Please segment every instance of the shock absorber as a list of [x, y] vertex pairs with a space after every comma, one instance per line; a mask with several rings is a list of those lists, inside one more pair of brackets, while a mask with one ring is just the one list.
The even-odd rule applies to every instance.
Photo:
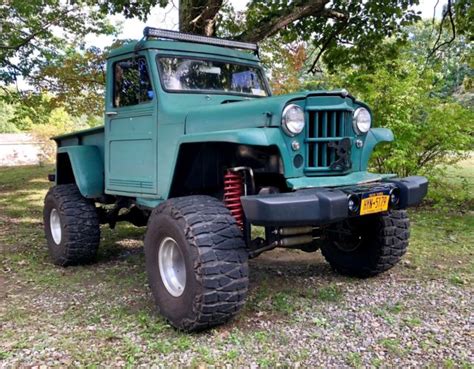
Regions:
[[240, 228], [243, 228], [244, 222], [244, 213], [240, 197], [244, 195], [244, 180], [242, 172], [238, 171], [227, 170], [224, 176], [224, 203], [231, 213], [231, 214], [235, 219]]

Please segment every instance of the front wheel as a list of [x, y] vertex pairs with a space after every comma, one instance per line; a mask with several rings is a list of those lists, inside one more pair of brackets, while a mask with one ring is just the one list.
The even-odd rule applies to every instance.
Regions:
[[243, 305], [248, 288], [248, 257], [241, 231], [226, 207], [219, 200], [206, 196], [191, 196], [171, 199], [158, 206], [151, 214], [145, 239], [145, 247], [146, 265], [149, 282], [158, 310], [174, 327], [187, 331], [201, 330], [224, 323], [233, 317]]
[[386, 213], [352, 218], [328, 227], [325, 232], [324, 242], [321, 246], [322, 254], [334, 269], [342, 274], [351, 276], [364, 277], [374, 276], [388, 270], [397, 264], [406, 251], [410, 233], [410, 224], [406, 210], [397, 210]]

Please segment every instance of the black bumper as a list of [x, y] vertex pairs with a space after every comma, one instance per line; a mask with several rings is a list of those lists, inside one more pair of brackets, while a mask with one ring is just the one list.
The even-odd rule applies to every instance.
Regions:
[[349, 210], [349, 198], [354, 196], [360, 198], [368, 193], [397, 191], [398, 202], [390, 206], [391, 209], [404, 209], [408, 207], [418, 205], [427, 194], [428, 182], [425, 177], [417, 176], [410, 177], [389, 179], [379, 182], [348, 187], [328, 188], [319, 188], [298, 190], [293, 192], [267, 195], [259, 195], [245, 196], [241, 198], [246, 218], [252, 224], [264, 226], [291, 226], [324, 224], [342, 220], [352, 216], [359, 216]]

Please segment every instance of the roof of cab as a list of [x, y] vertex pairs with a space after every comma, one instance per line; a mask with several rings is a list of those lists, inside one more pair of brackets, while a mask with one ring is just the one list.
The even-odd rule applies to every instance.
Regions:
[[216, 46], [193, 42], [166, 40], [148, 40], [144, 41], [136, 41], [128, 43], [111, 51], [108, 56], [109, 58], [129, 53], [134, 52], [138, 44], [139, 50], [150, 49], [157, 49], [163, 51], [169, 51], [170, 53], [177, 52], [185, 52], [215, 55], [240, 59], [255, 62], [259, 62], [258, 56], [251, 52], [238, 50], [233, 48]]

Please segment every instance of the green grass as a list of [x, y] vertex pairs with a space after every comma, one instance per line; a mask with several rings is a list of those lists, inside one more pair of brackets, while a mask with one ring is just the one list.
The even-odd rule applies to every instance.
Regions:
[[332, 302], [336, 302], [340, 300], [343, 296], [341, 289], [337, 286], [333, 285], [329, 285], [321, 288], [317, 290], [316, 296], [317, 300], [321, 301]]
[[447, 168], [447, 173], [446, 177], [450, 183], [459, 184], [466, 180], [472, 185], [474, 182], [474, 153], [471, 152], [469, 157], [463, 160], [454, 166]]
[[384, 338], [379, 341], [379, 343], [388, 353], [399, 356], [404, 353], [402, 348], [399, 340], [395, 338]]
[[474, 217], [472, 213], [464, 214], [451, 213], [429, 209], [423, 209], [418, 211], [410, 211], [412, 229], [410, 247], [406, 258], [411, 264], [411, 270], [421, 272], [426, 276], [436, 277], [441, 275], [453, 281], [471, 281], [474, 265], [472, 255], [474, 251]]
[[[20, 351], [52, 347], [59, 352], [66, 352], [69, 358], [63, 366], [78, 365], [94, 366], [119, 362], [129, 366], [137, 365], [144, 357], [162, 358], [186, 351], [191, 357], [191, 366], [225, 364], [239, 366], [249, 364], [242, 358], [244, 354], [252, 356], [255, 362], [263, 367], [272, 367], [279, 363], [303, 362], [312, 356], [307, 350], [285, 351], [294, 339], [283, 331], [274, 333], [271, 325], [263, 328], [257, 324], [260, 320], [286, 324], [290, 327], [305, 325], [313, 338], [324, 337], [335, 323], [326, 317], [326, 311], [344, 303], [350, 285], [364, 282], [334, 275], [319, 256], [317, 267], [309, 265], [296, 270], [276, 260], [269, 266], [260, 265], [258, 259], [251, 264], [251, 288], [246, 306], [241, 314], [233, 323], [206, 333], [189, 335], [174, 330], [156, 311], [147, 286], [142, 247], [144, 229], [120, 223], [115, 230], [103, 227], [99, 254], [96, 264], [64, 269], [53, 266], [48, 257], [42, 227], [42, 211], [43, 199], [48, 187], [47, 176], [53, 167], [22, 167], [17, 168], [0, 168], [0, 287], [5, 287], [7, 293], [0, 296], [0, 360], [9, 360]], [[421, 208], [410, 211], [412, 226], [411, 246], [403, 262], [393, 272], [397, 277], [415, 280], [441, 279], [455, 288], [468, 288], [472, 282], [473, 266], [474, 213], [448, 209]], [[424, 324], [416, 312], [407, 311], [403, 301], [391, 301], [384, 305], [378, 305], [370, 312], [392, 325], [399, 325], [412, 329]], [[402, 356], [406, 353], [396, 338], [387, 338], [377, 343], [392, 356]], [[342, 357], [346, 364], [355, 367], [367, 365], [360, 353], [347, 351]], [[474, 183], [474, 162], [465, 167], [450, 170], [450, 175], [462, 174]], [[322, 278], [313, 275], [315, 269], [323, 273]], [[380, 366], [375, 357], [370, 364]]]
[[348, 355], [346, 359], [348, 365], [352, 366], [350, 367], [358, 368], [362, 367], [362, 358], [360, 354], [361, 353], [353, 352]]

